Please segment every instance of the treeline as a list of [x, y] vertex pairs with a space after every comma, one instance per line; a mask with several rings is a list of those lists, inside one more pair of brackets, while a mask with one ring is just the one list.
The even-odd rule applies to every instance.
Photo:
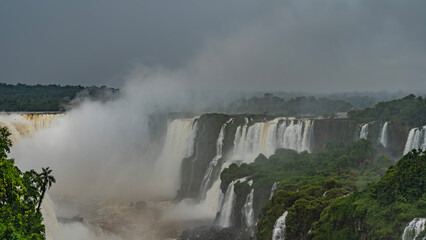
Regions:
[[44, 85], [32, 85], [20, 84], [14, 85], [10, 84], [0, 83], [0, 111], [16, 112], [23, 111], [31, 112], [34, 111], [65, 111], [69, 105], [74, 103], [82, 98], [88, 98], [96, 100], [106, 101], [116, 97], [118, 94], [118, 89], [108, 88], [104, 86], [100, 87], [93, 86], [91, 87], [76, 86]]
[[278, 114], [282, 114], [290, 116], [311, 115], [315, 115], [328, 116], [337, 112], [346, 112], [352, 109], [352, 105], [344, 100], [334, 100], [327, 98], [306, 97], [302, 96], [285, 100], [270, 93], [266, 93], [263, 97], [253, 97], [249, 99], [241, 99], [230, 104], [226, 110], [226, 112], [237, 113], [257, 113]]
[[418, 97], [412, 94], [411, 94], [401, 99], [385, 102], [381, 102], [377, 104], [371, 108], [367, 108], [363, 110], [351, 111], [349, 114], [351, 118], [353, 118], [359, 122], [369, 122], [378, 120], [385, 121], [392, 121], [392, 122], [404, 125], [406, 124], [411, 127], [418, 127], [426, 125], [426, 98]]

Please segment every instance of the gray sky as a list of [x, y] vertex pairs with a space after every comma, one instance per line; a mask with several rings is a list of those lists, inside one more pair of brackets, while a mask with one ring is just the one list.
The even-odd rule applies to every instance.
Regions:
[[151, 67], [158, 66], [180, 73], [179, 75], [198, 82], [209, 88], [220, 86], [233, 89], [256, 90], [294, 90], [327, 92], [331, 91], [378, 90], [426, 90], [426, 0], [405, 1], [389, 0], [285, 0], [281, 1], [231, 0], [204, 1], [200, 0], [91, 1], [0, 1], [0, 82], [15, 83], [68, 84], [122, 86], [124, 76], [136, 63]]

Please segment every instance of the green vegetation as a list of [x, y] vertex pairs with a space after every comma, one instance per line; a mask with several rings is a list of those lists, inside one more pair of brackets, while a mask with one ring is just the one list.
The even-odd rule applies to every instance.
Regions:
[[411, 127], [416, 127], [426, 125], [426, 99], [421, 97], [417, 97], [412, 94], [401, 99], [385, 102], [381, 102], [375, 105], [375, 107], [369, 108], [362, 110], [354, 111], [350, 112], [350, 116], [359, 122], [369, 122], [377, 120], [386, 121], [391, 121], [394, 123], [405, 125], [407, 124]]
[[21, 172], [14, 164], [14, 159], [8, 159], [6, 154], [10, 152], [11, 142], [9, 139], [10, 134], [6, 128], [0, 128], [0, 239], [17, 240], [38, 240], [45, 239], [44, 233], [45, 229], [42, 223], [42, 215], [38, 208], [36, 209], [37, 204], [41, 204], [46, 189], [51, 186], [51, 183], [56, 181], [51, 175], [51, 170], [48, 169], [40, 175], [33, 170], [25, 172]]
[[[259, 216], [257, 239], [271, 239], [272, 232], [275, 221], [287, 210], [288, 214], [286, 219], [287, 227], [286, 231], [288, 239], [307, 239], [309, 230], [313, 233], [313, 227], [323, 214], [323, 210], [338, 199], [350, 193], [366, 187], [369, 183], [377, 181], [386, 173], [386, 169], [392, 162], [388, 157], [381, 155], [377, 157], [370, 141], [361, 139], [347, 144], [336, 142], [328, 143], [325, 148], [311, 154], [306, 152], [298, 153], [292, 150], [279, 149], [269, 159], [261, 154], [252, 164], [232, 165], [221, 174], [222, 183], [221, 188], [225, 189], [232, 180], [248, 176], [253, 180], [253, 186], [255, 193], [255, 200], [254, 204], [256, 215]], [[235, 185], [235, 193], [247, 192], [248, 185], [244, 183]], [[274, 182], [280, 182], [277, 193], [269, 200], [270, 189]]]
[[105, 87], [97, 87], [93, 86], [91, 87], [75, 86], [43, 85], [32, 85], [19, 84], [15, 85], [0, 83], [0, 111], [62, 111], [66, 110], [66, 106], [81, 97], [105, 101], [114, 97], [118, 94], [118, 90]]
[[227, 111], [239, 113], [257, 113], [282, 114], [291, 116], [304, 115], [330, 115], [336, 112], [346, 112], [352, 109], [352, 105], [342, 100], [334, 100], [326, 98], [304, 97], [298, 97], [287, 100], [280, 98], [269, 93], [265, 93], [264, 97], [253, 97], [249, 99], [242, 99], [233, 103], [229, 106]]

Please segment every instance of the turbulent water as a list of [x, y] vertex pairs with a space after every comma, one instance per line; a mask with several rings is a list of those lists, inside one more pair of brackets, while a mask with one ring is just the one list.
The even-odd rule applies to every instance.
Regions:
[[180, 178], [179, 171], [183, 159], [192, 156], [194, 149], [194, 143], [197, 132], [197, 124], [196, 117], [192, 119], [177, 119], [173, 120], [168, 124], [166, 137], [164, 147], [161, 155], [156, 163], [155, 173], [156, 177], [155, 181], [157, 181], [164, 188], [159, 190], [164, 194], [165, 197], [173, 197], [176, 193], [180, 184]]
[[388, 126], [389, 122], [385, 122], [382, 127], [381, 132], [380, 130], [379, 140], [378, 142], [382, 144], [385, 148], [387, 147], [388, 139]]
[[[406, 227], [404, 230], [402, 237], [402, 240], [415, 240], [421, 232], [425, 230], [426, 218], [414, 218]], [[424, 238], [421, 239], [425, 239], [426, 237]]]
[[0, 126], [7, 127], [11, 134], [11, 139], [13, 143], [15, 143], [26, 137], [31, 137], [38, 131], [42, 129], [47, 128], [51, 125], [52, 121], [59, 116], [63, 114], [41, 114], [36, 113], [30, 114], [22, 113], [24, 114], [12, 113], [2, 113], [0, 116]]
[[404, 155], [413, 149], [419, 149], [417, 148], [426, 149], [426, 126], [424, 126], [420, 128], [415, 128], [411, 129], [407, 138], [407, 139], [404, 151]]
[[251, 189], [250, 193], [247, 195], [245, 203], [242, 210], [244, 220], [245, 226], [246, 224], [246, 229], [250, 234], [252, 237], [254, 234], [254, 226], [255, 228], [254, 215], [253, 205], [254, 195], [254, 189]]
[[273, 231], [272, 236], [272, 240], [285, 240], [286, 230], [286, 218], [288, 214], [288, 211], [285, 211], [282, 216], [281, 216], [276, 220]]

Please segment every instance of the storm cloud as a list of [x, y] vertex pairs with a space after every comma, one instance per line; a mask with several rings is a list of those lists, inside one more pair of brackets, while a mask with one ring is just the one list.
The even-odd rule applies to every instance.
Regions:
[[59, 2], [50, 1], [24, 2], [10, 1], [0, 3], [0, 77], [2, 82], [43, 83], [122, 86], [126, 73], [135, 66], [160, 67], [174, 74], [176, 81], [185, 81], [203, 88], [223, 90], [287, 90], [319, 92], [366, 90], [426, 90], [426, 16], [424, 12], [426, 1], [368, 0], [325, 0], [321, 1], [303, 0], [269, 1], [265, 2], [241, 0], [223, 1], [184, 1], [107, 1], [99, 2], [81, 1]]

